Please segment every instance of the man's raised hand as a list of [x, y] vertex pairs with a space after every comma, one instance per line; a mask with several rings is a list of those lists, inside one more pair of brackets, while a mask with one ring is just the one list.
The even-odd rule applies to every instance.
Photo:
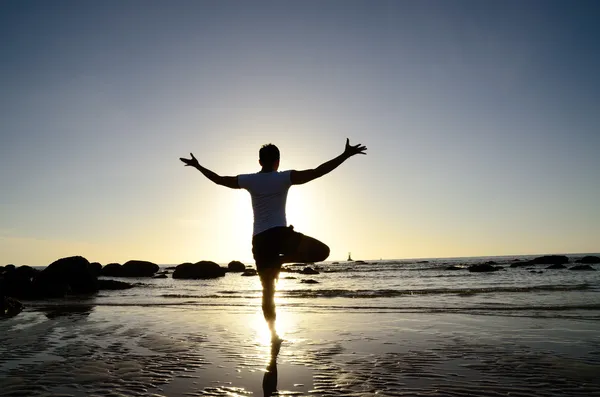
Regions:
[[349, 157], [358, 154], [364, 154], [366, 155], [365, 151], [367, 150], [366, 146], [359, 144], [355, 145], [351, 145], [349, 144], [349, 140], [347, 137], [344, 153], [345, 154]]
[[186, 166], [191, 166], [195, 167], [199, 166], [199, 164], [197, 160], [192, 153], [190, 153], [191, 159], [181, 158], [180, 159], [181, 161], [185, 163]]

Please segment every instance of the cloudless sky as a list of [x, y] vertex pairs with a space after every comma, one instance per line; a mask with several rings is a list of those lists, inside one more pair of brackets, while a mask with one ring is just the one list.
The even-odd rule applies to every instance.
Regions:
[[281, 148], [281, 170], [313, 168], [343, 152], [345, 139], [368, 146], [368, 156], [354, 156], [330, 174], [306, 185], [292, 187], [288, 197], [288, 221], [299, 231], [318, 238], [331, 246], [330, 260], [344, 260], [350, 250], [355, 259], [377, 259], [586, 252], [600, 252], [600, 3], [593, 1], [255, 1], [0, 1], [0, 263], [45, 265], [63, 256], [78, 255], [103, 263], [142, 259], [164, 264], [203, 260], [251, 262], [252, 211], [248, 192], [217, 186], [177, 159], [193, 152], [201, 164], [223, 176], [259, 171], [258, 149], [269, 141]]

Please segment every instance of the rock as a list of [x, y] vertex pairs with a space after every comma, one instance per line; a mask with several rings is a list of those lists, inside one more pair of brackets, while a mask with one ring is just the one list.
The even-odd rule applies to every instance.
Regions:
[[246, 266], [242, 263], [238, 261], [234, 260], [235, 261], [231, 261], [228, 265], [228, 271], [231, 272], [243, 272], [246, 270]]
[[596, 256], [584, 256], [584, 257], [575, 261], [576, 263], [589, 264], [595, 264], [600, 263], [600, 257]]
[[98, 289], [101, 290], [120, 290], [132, 288], [134, 285], [130, 283], [115, 280], [99, 279], [98, 282]]
[[461, 267], [453, 265], [450, 265], [443, 269], [446, 270], [460, 270], [463, 268]]
[[73, 256], [59, 259], [48, 266], [33, 279], [32, 287], [32, 291], [36, 297], [50, 298], [53, 297], [63, 297], [67, 294], [71, 293], [76, 294], [84, 294], [93, 293], [98, 291], [97, 278], [92, 272], [88, 260], [80, 256]]
[[96, 277], [100, 275], [102, 269], [102, 265], [100, 263], [96, 262], [93, 262], [89, 264], [91, 272], [96, 276]]
[[568, 268], [565, 265], [561, 264], [554, 264], [547, 267], [545, 268], [548, 269], [563, 269]]
[[175, 266], [170, 266], [165, 269], [167, 270], [173, 270], [177, 267]]
[[254, 276], [258, 275], [257, 271], [255, 269], [249, 268], [248, 268], [240, 275], [243, 276]]
[[319, 283], [318, 281], [311, 279], [305, 279], [301, 280], [301, 283], [308, 284], [315, 284]]
[[420, 260], [422, 261], [418, 261], [415, 263], [420, 264], [426, 264], [430, 262], [427, 260]]
[[218, 265], [217, 263], [210, 261], [200, 261], [194, 264], [190, 263], [184, 263], [177, 266], [173, 274], [173, 279], [209, 279], [221, 277], [225, 276], [226, 270]]
[[493, 272], [502, 269], [501, 267], [494, 266], [488, 263], [482, 263], [478, 264], [475, 264], [468, 267], [468, 271], [471, 272]]
[[296, 279], [296, 277], [288, 276], [283, 278], [284, 279], [290, 279], [288, 280]]
[[101, 276], [112, 277], [123, 277], [124, 272], [121, 264], [117, 263], [109, 263], [103, 267], [100, 274]]
[[131, 260], [123, 264], [123, 277], [151, 277], [159, 270], [159, 266], [157, 264], [147, 261], [135, 260]]
[[586, 265], [577, 265], [569, 268], [569, 270], [580, 271], [593, 271], [597, 270], [595, 269], [589, 265], [585, 264]]
[[23, 304], [17, 300], [13, 298], [5, 296], [0, 296], [0, 317], [11, 317], [16, 315], [21, 312], [23, 308]]
[[2, 276], [3, 278], [3, 295], [16, 298], [29, 298], [33, 296], [32, 283], [33, 279], [40, 271], [27, 265], [25, 265], [15, 268], [14, 265], [7, 265]]
[[331, 262], [332, 265], [339, 264], [339, 262], [335, 261], [336, 262]]
[[546, 256], [539, 257], [532, 259], [534, 260], [527, 261], [531, 264], [561, 264], [568, 263], [569, 261], [568, 257], [563, 255], [548, 255]]
[[169, 277], [165, 274], [158, 274], [160, 275], [156, 275], [151, 278], [158, 279], [165, 279]]
[[308, 275], [314, 275], [319, 274], [319, 272], [308, 266], [307, 266], [298, 273]]

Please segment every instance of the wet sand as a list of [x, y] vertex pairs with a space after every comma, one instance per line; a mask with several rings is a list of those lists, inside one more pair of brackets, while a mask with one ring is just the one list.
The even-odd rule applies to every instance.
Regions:
[[31, 308], [14, 318], [0, 321], [0, 396], [263, 396], [278, 390], [279, 395], [318, 396], [579, 396], [600, 395], [600, 335], [597, 322], [555, 318], [472, 316], [453, 314], [358, 313], [343, 311], [288, 311], [279, 314], [279, 330], [284, 339], [276, 359], [276, 366], [270, 365], [272, 349], [267, 328], [260, 313], [253, 307], [222, 307], [195, 309], [170, 306], [79, 306]]

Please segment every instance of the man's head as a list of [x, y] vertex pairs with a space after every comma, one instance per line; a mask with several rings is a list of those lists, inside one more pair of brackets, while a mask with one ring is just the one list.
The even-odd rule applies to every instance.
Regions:
[[279, 166], [280, 154], [279, 149], [273, 144], [269, 143], [262, 146], [259, 152], [259, 162], [263, 169], [277, 171]]

